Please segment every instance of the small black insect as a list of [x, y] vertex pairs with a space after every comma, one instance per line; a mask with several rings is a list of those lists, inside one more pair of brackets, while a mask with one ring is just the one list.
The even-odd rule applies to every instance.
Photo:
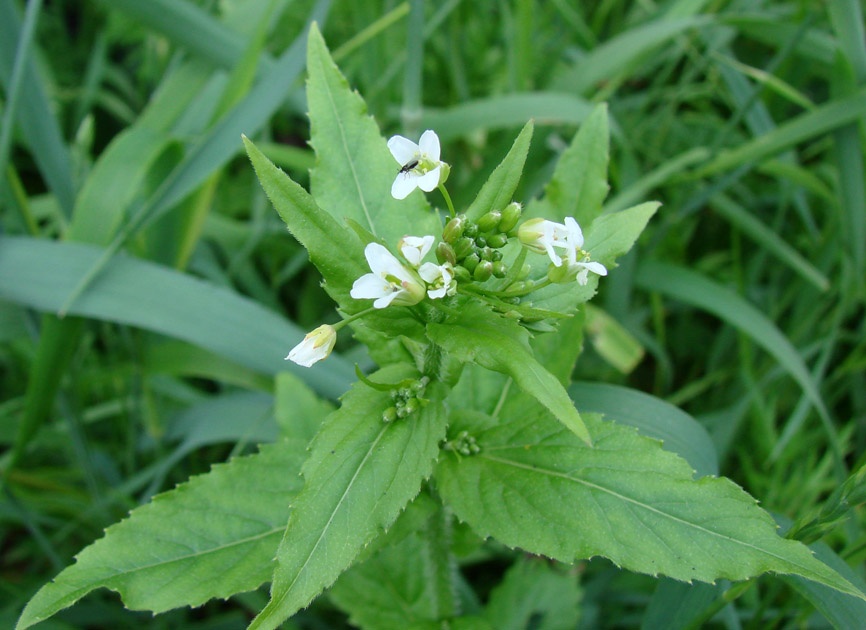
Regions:
[[401, 168], [398, 174], [402, 174], [407, 173], [413, 169], [419, 164], [419, 160], [412, 160]]

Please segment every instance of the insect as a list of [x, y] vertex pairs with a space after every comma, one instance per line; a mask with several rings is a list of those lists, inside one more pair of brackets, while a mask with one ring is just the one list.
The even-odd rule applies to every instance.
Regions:
[[413, 160], [402, 166], [398, 174], [404, 174], [408, 173], [413, 169], [419, 164], [419, 160]]

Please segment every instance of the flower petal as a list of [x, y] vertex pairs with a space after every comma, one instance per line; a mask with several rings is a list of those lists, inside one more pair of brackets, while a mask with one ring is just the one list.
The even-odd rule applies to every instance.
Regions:
[[416, 185], [424, 191], [429, 192], [433, 191], [438, 185], [442, 168], [438, 165], [437, 167], [425, 174], [417, 178], [417, 182]]
[[580, 227], [576, 220], [572, 217], [566, 217], [564, 221], [568, 234], [566, 238], [571, 246], [577, 249], [583, 248], [584, 238]]
[[443, 297], [446, 295], [448, 288], [447, 286], [443, 286], [438, 289], [427, 289], [428, 296], [432, 299], [438, 299]]
[[378, 298], [386, 294], [391, 289], [390, 284], [380, 276], [374, 273], [370, 273], [362, 276], [355, 281], [350, 292], [351, 297], [357, 299], [369, 299]]
[[422, 279], [428, 283], [433, 282], [442, 275], [439, 265], [431, 262], [427, 262], [419, 268], [418, 272]]
[[401, 294], [406, 292], [399, 290], [397, 291], [392, 291], [380, 297], [373, 303], [373, 307], [377, 309], [383, 309], [390, 305], [393, 300]]
[[391, 192], [392, 196], [397, 199], [400, 200], [404, 199], [418, 186], [419, 176], [413, 173], [409, 172], [408, 173], [400, 172], [396, 177], [392, 185]]
[[434, 162], [438, 162], [440, 159], [440, 142], [436, 133], [432, 130], [427, 129], [421, 136], [418, 146], [423, 154]]
[[390, 138], [387, 144], [392, 155], [399, 164], [403, 166], [416, 159], [421, 151], [419, 145], [404, 137], [399, 135], [395, 135]]
[[606, 276], [608, 272], [606, 268], [603, 264], [593, 261], [589, 261], [591, 262], [583, 263], [583, 266], [590, 271], [597, 274], [601, 276]]

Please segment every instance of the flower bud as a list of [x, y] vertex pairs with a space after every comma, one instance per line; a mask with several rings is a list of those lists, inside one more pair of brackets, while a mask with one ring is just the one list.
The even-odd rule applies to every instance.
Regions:
[[494, 263], [495, 262], [502, 260], [503, 256], [502, 251], [498, 250], [494, 250], [492, 253], [491, 259]]
[[475, 252], [465, 258], [461, 264], [470, 272], [474, 272], [480, 261], [480, 257]]
[[464, 236], [468, 237], [473, 238], [478, 235], [478, 226], [473, 223], [468, 223], [464, 229]]
[[325, 358], [331, 353], [336, 341], [336, 331], [334, 327], [329, 325], [322, 325], [307, 334], [302, 341], [291, 350], [286, 359], [290, 360], [301, 366], [308, 367]]
[[516, 202], [513, 202], [501, 211], [501, 219], [498, 226], [499, 231], [502, 233], [508, 232], [514, 228], [519, 220], [522, 213], [522, 207], [520, 203]]
[[479, 230], [482, 232], [491, 232], [499, 226], [501, 217], [501, 213], [497, 211], [491, 211], [482, 216], [477, 222]]
[[454, 250], [451, 245], [445, 242], [440, 242], [437, 246], [435, 253], [439, 264], [443, 264], [447, 262], [453, 265], [456, 264], [456, 255]]
[[473, 276], [476, 281], [483, 282], [489, 279], [493, 273], [493, 264], [489, 261], [482, 261], [474, 268]]
[[507, 243], [508, 239], [507, 235], [503, 233], [497, 233], [491, 235], [487, 237], [487, 243], [490, 247], [495, 248], [501, 248]]
[[492, 261], [494, 252], [493, 248], [485, 247], [478, 252], [482, 260], [488, 260]]
[[577, 274], [578, 268], [570, 265], [561, 265], [559, 268], [550, 263], [547, 273], [547, 277], [554, 283], [567, 283], [575, 280]]
[[447, 243], [454, 244], [462, 236], [467, 223], [466, 220], [465, 215], [458, 215], [447, 223], [443, 232], [443, 238]]
[[396, 407], [393, 406], [386, 409], [383, 413], [382, 420], [385, 422], [392, 422], [397, 419], [398, 412]]
[[450, 165], [444, 162], [440, 162], [440, 175], [438, 185], [444, 185], [448, 178], [450, 174]]
[[471, 274], [466, 268], [461, 265], [457, 265], [459, 266], [454, 267], [454, 274], [456, 279], [461, 282], [466, 282], [471, 280]]
[[482, 248], [487, 246], [487, 239], [483, 236], [477, 236], [474, 240], [476, 246]]
[[545, 240], [549, 240], [549, 230], [545, 229], [550, 222], [540, 218], [526, 220], [518, 229], [518, 238], [521, 243], [529, 249], [537, 253], [545, 253], [546, 249], [544, 245]]
[[455, 254], [458, 261], [463, 259], [474, 251], [474, 242], [469, 237], [465, 237], [458, 239], [454, 246]]
[[498, 278], [503, 278], [507, 275], [508, 267], [502, 261], [498, 261], [493, 263], [493, 275]]
[[417, 397], [413, 397], [407, 400], [405, 407], [406, 413], [408, 415], [416, 411], [420, 408], [420, 402]]
[[520, 272], [517, 275], [517, 280], [523, 280], [527, 278], [531, 270], [531, 264], [525, 263], [521, 268]]

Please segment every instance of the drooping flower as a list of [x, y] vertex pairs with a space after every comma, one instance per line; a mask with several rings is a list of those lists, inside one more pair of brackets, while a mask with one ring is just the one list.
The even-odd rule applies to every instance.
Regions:
[[428, 285], [427, 295], [432, 299], [442, 298], [446, 295], [453, 295], [456, 291], [457, 287], [454, 277], [453, 268], [451, 264], [447, 262], [441, 265], [428, 262], [421, 266], [419, 270], [419, 274]]
[[421, 261], [430, 250], [434, 242], [434, 236], [427, 235], [422, 237], [410, 236], [404, 236], [398, 244], [399, 250], [410, 264], [416, 268], [420, 265]]
[[439, 184], [443, 164], [440, 160], [440, 142], [435, 132], [427, 129], [422, 135], [418, 144], [400, 135], [392, 136], [388, 141], [388, 147], [395, 159], [401, 166], [400, 170], [392, 185], [391, 194], [395, 199], [404, 199], [417, 187], [426, 192], [432, 192]]
[[374, 299], [373, 308], [381, 309], [391, 305], [413, 305], [424, 299], [425, 287], [415, 271], [405, 268], [397, 258], [383, 246], [377, 243], [369, 243], [365, 249], [365, 256], [372, 272], [362, 276], [355, 281], [350, 292], [351, 297], [358, 299]]
[[336, 329], [332, 326], [326, 324], [318, 327], [306, 335], [303, 340], [290, 351], [286, 359], [304, 367], [310, 367], [315, 363], [327, 357], [332, 351], [336, 341]]

